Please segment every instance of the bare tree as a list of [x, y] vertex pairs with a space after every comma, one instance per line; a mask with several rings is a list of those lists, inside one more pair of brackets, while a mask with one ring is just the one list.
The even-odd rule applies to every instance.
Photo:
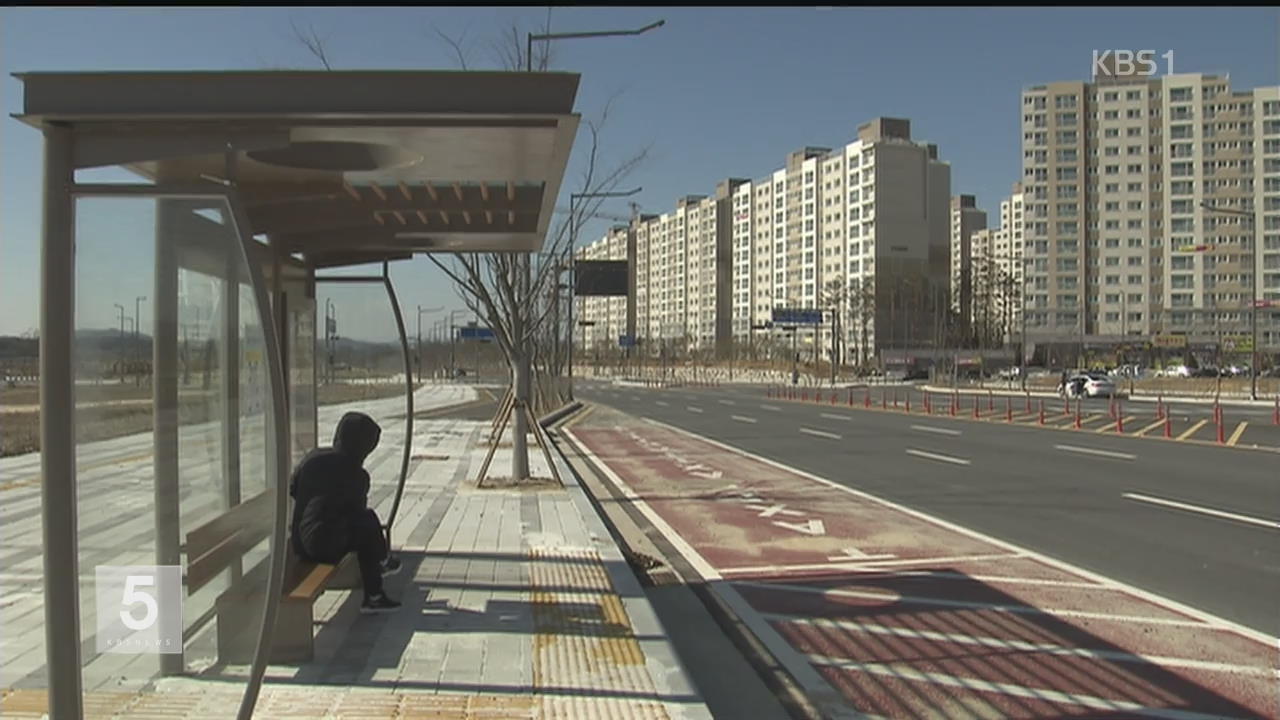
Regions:
[[311, 54], [317, 58], [326, 70], [332, 70], [325, 45], [327, 40], [320, 37], [312, 24], [308, 23], [306, 30], [300, 29], [295, 21], [289, 20], [295, 39], [307, 49]]
[[[573, 330], [565, 326], [569, 313], [561, 311], [560, 277], [573, 250], [569, 238], [577, 237], [587, 221], [597, 214], [605, 198], [588, 198], [570, 215], [554, 223], [538, 257], [513, 253], [491, 254], [454, 254], [449, 262], [428, 256], [455, 284], [467, 308], [486, 319], [513, 372], [514, 413], [512, 478], [518, 480], [528, 477], [527, 437], [533, 400], [545, 405], [567, 399], [560, 390], [559, 377], [565, 365], [565, 346], [558, 341]], [[616, 97], [608, 99], [598, 116], [584, 123], [589, 140], [578, 193], [591, 194], [613, 192], [645, 161], [649, 149], [644, 147], [607, 170], [600, 169], [602, 137]], [[521, 70], [526, 66], [525, 33], [516, 23], [505, 29], [494, 46], [499, 62], [506, 70]], [[545, 71], [551, 63], [550, 47], [546, 43], [533, 47], [533, 67]], [[461, 65], [466, 60], [461, 40], [439, 33], [454, 51]], [[550, 9], [542, 31], [550, 32]]]

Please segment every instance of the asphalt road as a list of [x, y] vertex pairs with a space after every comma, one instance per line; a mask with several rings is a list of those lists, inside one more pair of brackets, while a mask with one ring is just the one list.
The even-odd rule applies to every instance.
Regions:
[[[923, 416], [918, 397], [911, 413], [766, 399], [764, 388], [740, 386], [656, 390], [579, 381], [579, 398], [674, 425], [1080, 566], [1272, 635], [1280, 635], [1276, 598], [1280, 596], [1280, 453], [1165, 441], [1094, 432], [1061, 430], [993, 421], [981, 422], [939, 415]], [[1204, 412], [1204, 407], [1187, 404], [1188, 411]]]

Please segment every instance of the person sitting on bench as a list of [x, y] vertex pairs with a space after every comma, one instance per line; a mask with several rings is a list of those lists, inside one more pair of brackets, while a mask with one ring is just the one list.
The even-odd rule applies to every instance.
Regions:
[[365, 614], [395, 611], [401, 605], [384, 593], [382, 577], [399, 571], [401, 562], [390, 556], [382, 525], [375, 512], [367, 506], [370, 479], [362, 464], [379, 443], [381, 428], [370, 416], [357, 412], [348, 412], [339, 420], [332, 447], [315, 449], [306, 455], [294, 471], [290, 484], [290, 494], [295, 501], [291, 530], [294, 551], [303, 558], [316, 563], [338, 564], [348, 552], [356, 552], [365, 595], [360, 611]]

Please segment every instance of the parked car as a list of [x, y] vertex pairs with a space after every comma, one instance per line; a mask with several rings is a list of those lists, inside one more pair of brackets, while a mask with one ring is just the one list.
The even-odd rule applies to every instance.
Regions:
[[[1059, 385], [1058, 390], [1059, 394], [1064, 397], [1084, 397], [1088, 398], [1103, 397], [1114, 397], [1117, 393], [1117, 387], [1115, 383], [1107, 374], [1098, 372], [1076, 373], [1069, 377], [1064, 385]], [[1076, 393], [1075, 388], [1079, 388], [1079, 394]]]

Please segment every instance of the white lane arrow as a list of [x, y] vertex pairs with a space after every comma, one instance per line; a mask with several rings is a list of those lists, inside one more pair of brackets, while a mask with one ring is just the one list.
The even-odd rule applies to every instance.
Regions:
[[849, 561], [882, 560], [895, 558], [896, 556], [892, 554], [880, 554], [870, 555], [863, 552], [857, 548], [851, 546], [843, 549], [844, 555], [829, 556], [827, 560], [832, 562]]
[[709, 480], [717, 480], [722, 478], [722, 472], [717, 470], [713, 470], [715, 471], [707, 472], [691, 471], [689, 474], [696, 477]]
[[785, 504], [775, 504], [770, 506], [758, 505], [747, 505], [746, 508], [759, 511], [757, 517], [766, 518], [779, 514], [783, 514], [793, 516], [803, 516], [802, 512], [785, 508]]
[[804, 524], [792, 523], [784, 521], [773, 521], [774, 525], [812, 536], [825, 535], [825, 527], [823, 523], [820, 519], [812, 519]]

